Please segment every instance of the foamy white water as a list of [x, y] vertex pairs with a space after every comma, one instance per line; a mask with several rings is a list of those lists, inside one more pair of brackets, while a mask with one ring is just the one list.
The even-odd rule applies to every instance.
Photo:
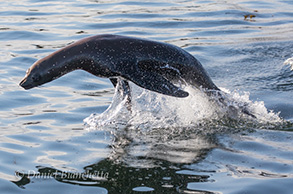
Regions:
[[[173, 128], [197, 126], [201, 124], [211, 123], [219, 121], [225, 125], [222, 120], [235, 120], [243, 122], [250, 122], [263, 124], [268, 123], [272, 124], [282, 122], [282, 120], [279, 116], [279, 113], [274, 113], [273, 111], [267, 110], [263, 101], [250, 101], [248, 92], [229, 91], [224, 88], [221, 88], [222, 91], [220, 95], [208, 96], [201, 90], [194, 88], [191, 86], [187, 86], [183, 89], [189, 92], [189, 96], [185, 98], [177, 98], [164, 95], [141, 88], [130, 82], [131, 92], [131, 112], [126, 107], [126, 99], [123, 99], [121, 94], [116, 89], [112, 103], [104, 113], [98, 115], [94, 113], [84, 120], [87, 129], [92, 130], [97, 130], [102, 127], [118, 128], [121, 126], [131, 126], [135, 128], [145, 129], [160, 128]], [[248, 111], [250, 115], [244, 113], [244, 109]], [[225, 99], [223, 104], [221, 98]]]

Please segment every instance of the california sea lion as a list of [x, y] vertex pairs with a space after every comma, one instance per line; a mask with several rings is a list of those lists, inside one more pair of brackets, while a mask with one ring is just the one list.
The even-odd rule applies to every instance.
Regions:
[[37, 61], [27, 70], [26, 75], [20, 83], [23, 88], [28, 89], [44, 84], [60, 77], [69, 72], [77, 69], [81, 69], [100, 77], [109, 77], [115, 87], [119, 76], [122, 78], [122, 89], [129, 91], [128, 81], [131, 81], [139, 86], [152, 91], [176, 97], [187, 97], [189, 94], [173, 84], [181, 80], [186, 83], [197, 87], [201, 87], [210, 90], [220, 90], [212, 81], [198, 60], [186, 51], [176, 46], [170, 44], [142, 39], [116, 35], [97, 35], [80, 40], [55, 52], [44, 58]]

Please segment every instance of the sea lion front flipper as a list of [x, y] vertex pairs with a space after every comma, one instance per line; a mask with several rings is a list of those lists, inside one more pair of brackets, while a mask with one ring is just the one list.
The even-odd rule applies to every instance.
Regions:
[[160, 93], [166, 95], [177, 97], [187, 97], [189, 94], [173, 84], [166, 78], [165, 79], [164, 73], [159, 70], [159, 69], [162, 64], [153, 64], [153, 68], [157, 68], [158, 70], [159, 71], [155, 71], [152, 69], [146, 68], [147, 64], [143, 69], [141, 65], [142, 64], [137, 64], [137, 61], [133, 60], [134, 61], [132, 61], [128, 59], [124, 60], [121, 60], [117, 63], [115, 65], [113, 69], [113, 72], [130, 81], [143, 88]]
[[131, 76], [125, 77], [129, 80], [133, 82], [139, 86], [149, 90], [157, 92], [163, 94], [176, 97], [187, 97], [189, 94], [173, 84], [161, 75], [157, 73], [145, 71], [136, 71], [135, 73], [130, 75]]

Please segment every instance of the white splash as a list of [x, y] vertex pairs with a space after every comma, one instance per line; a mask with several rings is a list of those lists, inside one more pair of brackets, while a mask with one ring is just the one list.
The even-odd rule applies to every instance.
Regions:
[[[158, 160], [163, 160], [176, 163], [192, 163], [202, 159], [207, 154], [209, 150], [217, 146], [217, 139], [214, 134], [222, 133], [237, 131], [246, 127], [248, 123], [264, 124], [264, 126], [269, 126], [273, 123], [282, 121], [277, 114], [267, 111], [263, 102], [252, 102], [249, 98], [249, 93], [241, 94], [237, 91], [232, 92], [225, 90], [218, 95], [208, 96], [202, 91], [189, 86], [184, 88], [185, 91], [189, 92], [189, 96], [185, 98], [177, 98], [164, 95], [141, 88], [130, 82], [132, 98], [131, 105], [131, 112], [126, 107], [127, 100], [116, 88], [112, 103], [106, 111], [99, 115], [93, 114], [89, 117], [85, 119], [85, 129], [90, 130], [103, 130], [111, 133], [113, 139], [111, 146], [113, 150], [109, 155], [109, 159], [119, 163], [122, 162], [128, 166], [150, 168], [159, 165]], [[244, 108], [255, 117], [243, 113]]]
[[[222, 120], [228, 119], [239, 120], [243, 122], [272, 123], [282, 122], [282, 119], [275, 113], [266, 109], [263, 101], [256, 101], [254, 102], [249, 99], [249, 93], [245, 93], [241, 94], [237, 91], [231, 92], [222, 88], [221, 96], [215, 96], [209, 97], [202, 91], [189, 86], [182, 88], [189, 93], [189, 96], [185, 98], [177, 98], [164, 95], [141, 88], [130, 82], [131, 94], [131, 112], [126, 107], [126, 99], [123, 99], [121, 94], [116, 89], [112, 103], [106, 111], [99, 115], [93, 114], [84, 120], [86, 126], [85, 128], [89, 130], [97, 130], [102, 127], [105, 131], [105, 127], [116, 128], [130, 126], [141, 129], [166, 128], [179, 128], [193, 126], [197, 126], [207, 122], [217, 121], [222, 123]], [[220, 98], [225, 99], [225, 104], [221, 103]], [[245, 114], [244, 108], [250, 114]]]
[[[279, 116], [280, 112], [276, 113], [271, 110], [268, 110], [265, 106], [264, 102], [262, 101], [253, 101], [249, 99], [249, 92], [244, 92], [242, 93], [238, 91], [234, 91], [232, 92], [226, 89], [222, 88], [220, 89], [225, 92], [225, 94], [224, 98], [229, 102], [228, 106], [224, 107], [224, 109], [226, 108], [227, 109], [228, 107], [228, 113], [231, 106], [237, 109], [238, 117], [239, 119], [243, 119], [245, 120], [249, 119], [251, 120], [252, 119], [259, 123], [278, 123], [283, 121]], [[249, 115], [244, 114], [242, 115], [240, 114], [244, 107], [246, 108], [248, 112], [255, 116], [256, 118], [249, 117]], [[233, 116], [234, 115], [229, 115], [229, 117]], [[244, 115], [247, 118], [243, 118]]]

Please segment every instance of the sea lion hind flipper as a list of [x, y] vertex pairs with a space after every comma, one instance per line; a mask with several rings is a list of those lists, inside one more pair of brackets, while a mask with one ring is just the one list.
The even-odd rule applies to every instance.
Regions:
[[189, 94], [173, 84], [161, 75], [157, 73], [145, 71], [139, 71], [132, 75], [126, 78], [139, 86], [149, 90], [157, 92], [166, 95], [177, 97], [187, 97]]

